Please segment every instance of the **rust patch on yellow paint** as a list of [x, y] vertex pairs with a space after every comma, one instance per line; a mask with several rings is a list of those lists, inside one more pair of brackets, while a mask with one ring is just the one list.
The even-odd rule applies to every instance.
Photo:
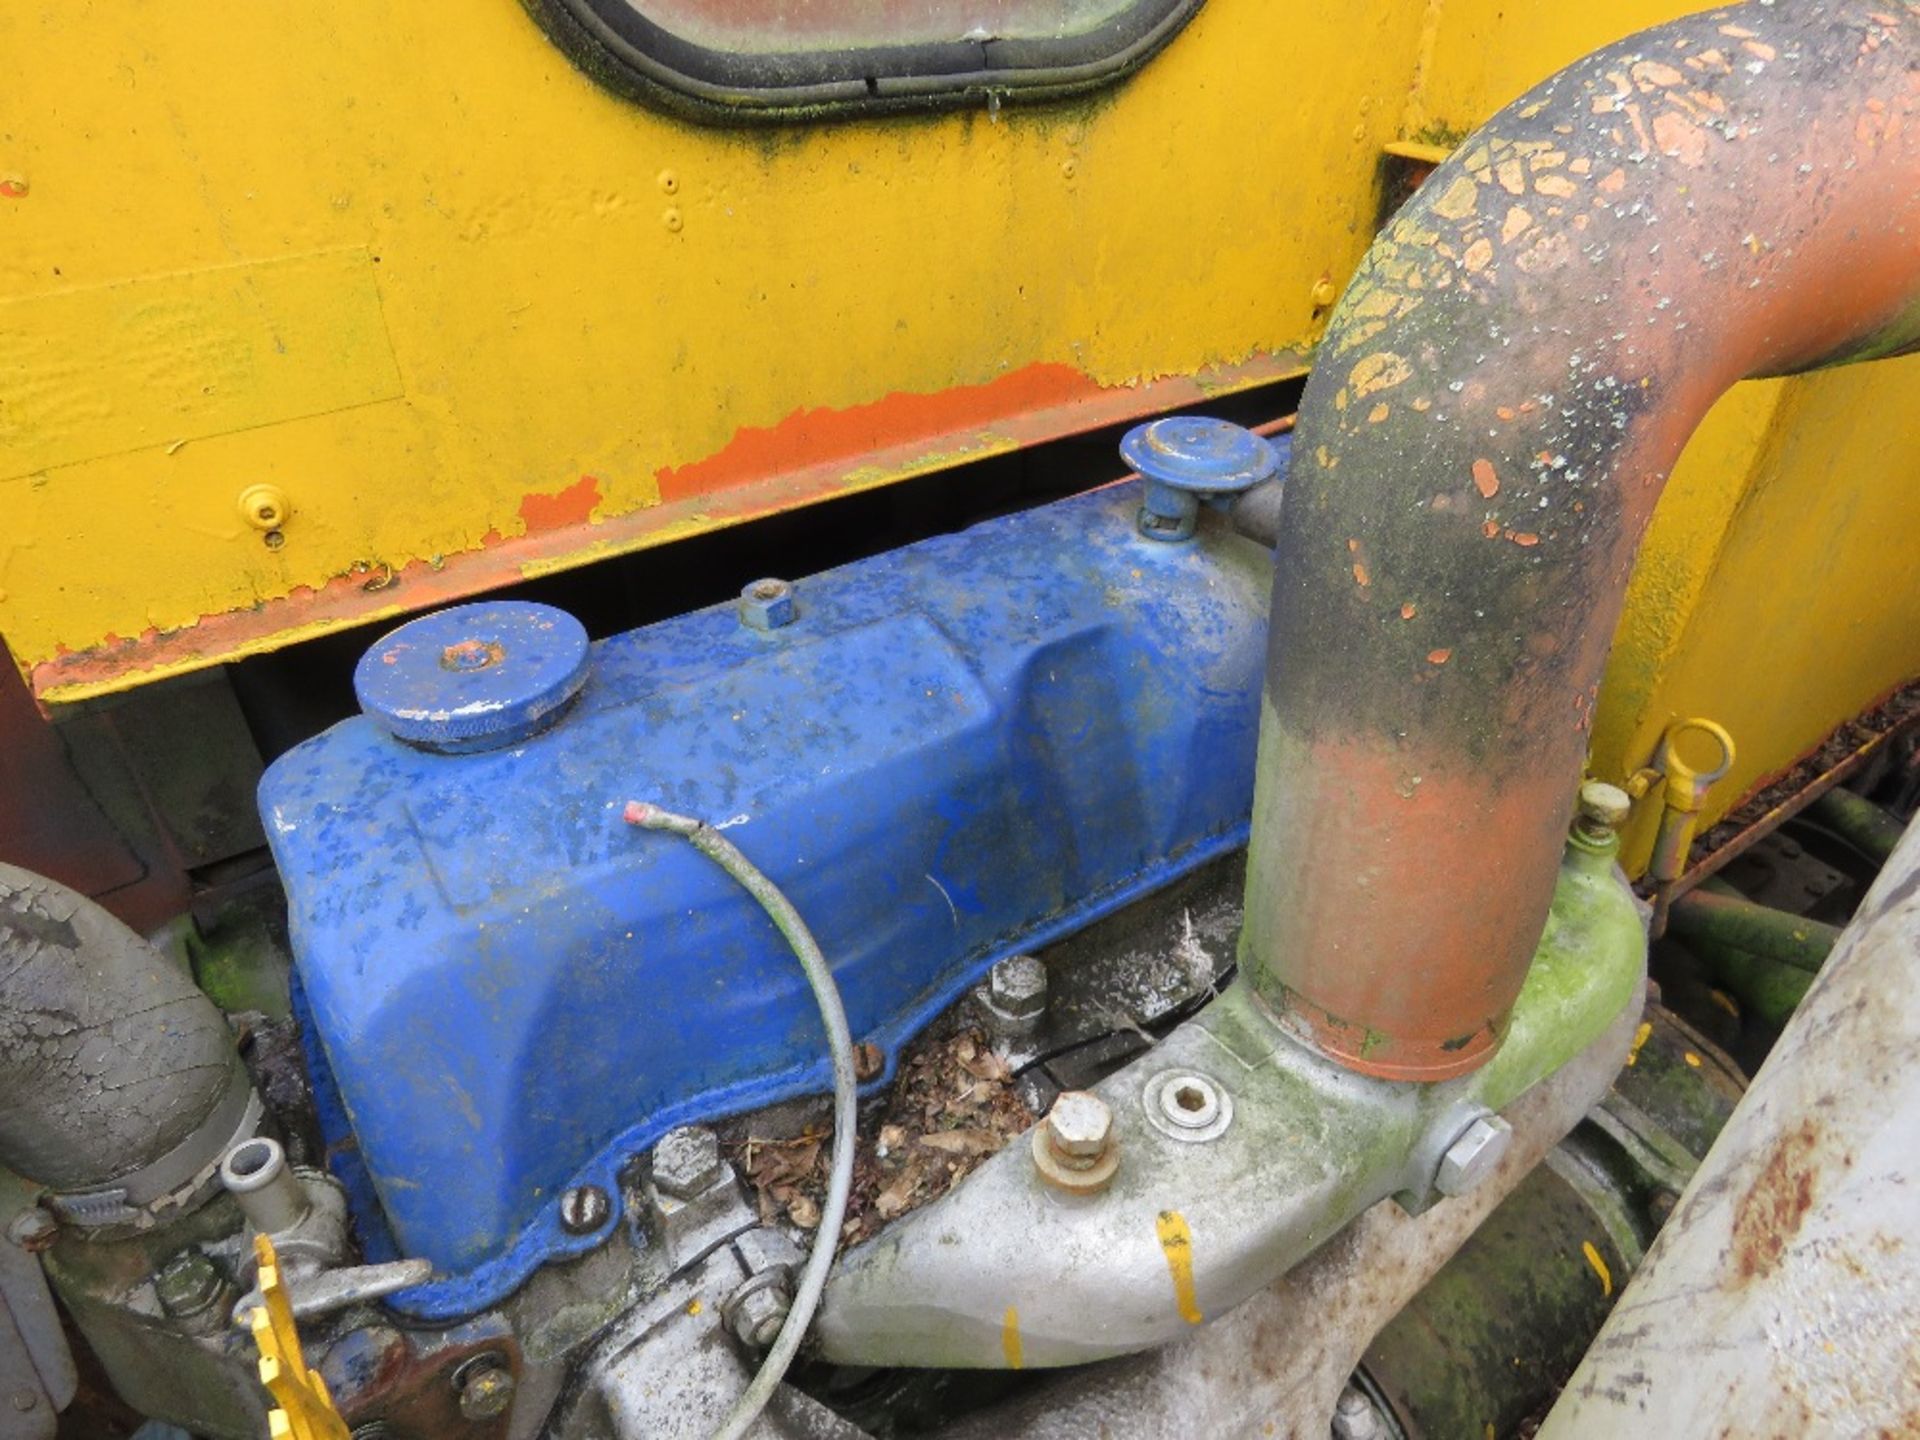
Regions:
[[1198, 1325], [1205, 1319], [1198, 1307], [1193, 1276], [1192, 1235], [1185, 1217], [1179, 1211], [1162, 1211], [1156, 1220], [1156, 1234], [1166, 1259], [1174, 1289], [1177, 1312], [1188, 1324]]

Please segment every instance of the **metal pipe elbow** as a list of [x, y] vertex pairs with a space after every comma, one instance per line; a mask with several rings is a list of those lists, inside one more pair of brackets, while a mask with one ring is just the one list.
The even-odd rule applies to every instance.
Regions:
[[1763, 3], [1663, 24], [1586, 57], [1517, 100], [1466, 141], [1377, 239], [1340, 303], [1305, 392], [1278, 546], [1243, 957], [1267, 1000], [1320, 1049], [1363, 1073], [1429, 1081], [1472, 1070], [1493, 1054], [1544, 924], [1604, 662], [1641, 534], [1677, 455], [1712, 402], [1735, 381], [1897, 353], [1920, 339], [1920, 13], [1863, 3]]
[[189, 1193], [209, 1192], [219, 1157], [259, 1117], [259, 1106], [224, 1016], [184, 973], [97, 904], [63, 885], [19, 868], [0, 863], [0, 1096], [0, 1164], [74, 1201], [82, 1193], [117, 1187], [92, 1210], [85, 1204], [55, 1205], [80, 1222], [115, 1223], [134, 1210]]

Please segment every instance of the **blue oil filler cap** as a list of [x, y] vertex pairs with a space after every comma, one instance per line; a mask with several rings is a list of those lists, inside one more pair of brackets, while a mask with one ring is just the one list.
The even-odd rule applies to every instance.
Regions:
[[1136, 426], [1125, 435], [1119, 448], [1123, 461], [1146, 480], [1146, 491], [1138, 519], [1141, 534], [1160, 541], [1181, 541], [1194, 535], [1202, 497], [1240, 493], [1278, 474], [1279, 456], [1274, 446], [1250, 430], [1227, 421], [1197, 416], [1172, 416]]
[[442, 753], [466, 753], [511, 745], [545, 728], [580, 690], [588, 672], [589, 640], [580, 622], [561, 609], [537, 603], [501, 601], [460, 605], [418, 618], [387, 634], [364, 654], [355, 670], [354, 685], [361, 708], [373, 722], [403, 742]]

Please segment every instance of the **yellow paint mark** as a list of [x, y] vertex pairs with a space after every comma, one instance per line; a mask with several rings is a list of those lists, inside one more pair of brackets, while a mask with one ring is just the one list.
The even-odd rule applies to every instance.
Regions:
[[1603, 1298], [1611, 1297], [1613, 1286], [1610, 1271], [1599, 1251], [1590, 1241], [1582, 1241], [1582, 1251], [1587, 1261], [1600, 1279], [1603, 1287]]
[[1465, 252], [1462, 258], [1463, 267], [1470, 273], [1477, 273], [1482, 270], [1491, 262], [1493, 254], [1492, 242], [1483, 236], [1472, 243]]
[[1002, 1334], [1003, 1352], [1009, 1369], [1018, 1370], [1023, 1369], [1023, 1355], [1017, 1307], [1009, 1305], [1004, 1312]]
[[1396, 140], [1385, 143], [1382, 148], [1386, 154], [1436, 166], [1444, 162], [1452, 152], [1449, 146], [1409, 140]]
[[1643, 1022], [1636, 1031], [1625, 1062], [1629, 1066], [1636, 1065], [1638, 1055], [1652, 1033], [1653, 1027], [1650, 1022]]
[[1377, 424], [1387, 419], [1390, 412], [1390, 406], [1385, 402], [1378, 402], [1368, 414], [1368, 422]]
[[696, 1297], [689, 1301], [686, 1307], [686, 1313], [690, 1316], [697, 1316], [701, 1314], [704, 1308], [703, 1302], [700, 1298]]
[[1510, 243], [1532, 225], [1532, 218], [1528, 211], [1518, 206], [1509, 208], [1501, 233], [1501, 238], [1504, 243]]
[[1684, 1053], [1683, 1058], [1685, 1062], [1689, 1067], [1698, 1068], [1702, 1065], [1702, 1060], [1700, 1056], [1693, 1052], [1689, 1051]]
[[1563, 198], [1571, 197], [1576, 191], [1575, 183], [1564, 176], [1549, 174], [1536, 177], [1534, 187], [1538, 193], [1554, 197]]
[[1462, 220], [1475, 212], [1477, 201], [1478, 187], [1468, 175], [1457, 175], [1446, 191], [1432, 205], [1432, 212], [1449, 220]]
[[1177, 1211], [1162, 1211], [1156, 1222], [1156, 1234], [1165, 1255], [1173, 1285], [1178, 1313], [1188, 1324], [1199, 1325], [1204, 1318], [1197, 1305], [1194, 1285], [1191, 1231], [1183, 1215]]
[[1356, 362], [1349, 375], [1349, 381], [1356, 397], [1363, 397], [1374, 392], [1398, 385], [1410, 377], [1412, 369], [1408, 361], [1398, 354], [1383, 351], [1369, 355]]
[[1737, 1002], [1725, 992], [1717, 989], [1713, 989], [1709, 991], [1710, 1001], [1737, 1019], [1741, 1016]]
[[1519, 159], [1508, 159], [1502, 161], [1496, 169], [1496, 176], [1502, 188], [1516, 196], [1524, 194], [1526, 189], [1525, 172]]

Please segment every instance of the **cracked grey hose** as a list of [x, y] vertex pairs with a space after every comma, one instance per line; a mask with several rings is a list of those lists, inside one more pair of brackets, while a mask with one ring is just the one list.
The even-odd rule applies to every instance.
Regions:
[[801, 916], [779, 888], [720, 833], [706, 823], [638, 801], [627, 803], [623, 818], [630, 824], [683, 836], [737, 882], [761, 906], [793, 950], [813, 991], [828, 1037], [834, 1080], [834, 1131], [828, 1187], [811, 1249], [781, 1330], [749, 1386], [714, 1433], [713, 1440], [738, 1440], [759, 1416], [784, 1377], [811, 1322], [832, 1265], [850, 1193], [854, 1153], [857, 1090], [853, 1046], [844, 1008], [830, 967]]
[[55, 1192], [82, 1192], [113, 1184], [120, 1190], [97, 1219], [119, 1218], [119, 1207], [183, 1200], [242, 1127], [253, 1094], [230, 1029], [218, 1009], [184, 972], [97, 904], [63, 884], [0, 862], [0, 1098], [0, 1164]]

